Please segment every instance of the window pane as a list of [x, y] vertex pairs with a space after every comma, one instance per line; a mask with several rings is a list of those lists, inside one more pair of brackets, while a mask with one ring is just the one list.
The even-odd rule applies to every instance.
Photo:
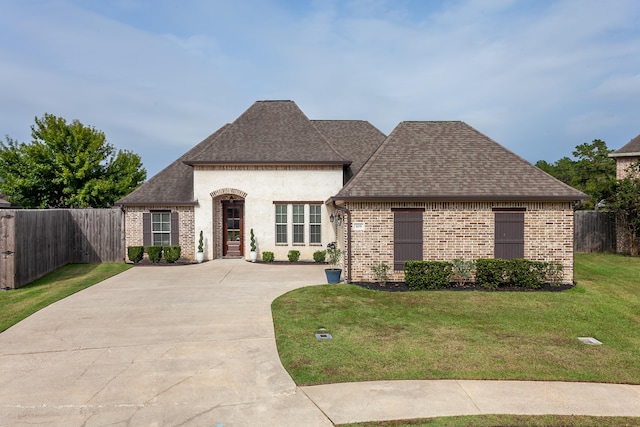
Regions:
[[276, 243], [287, 243], [287, 226], [285, 225], [276, 225]]
[[320, 224], [321, 222], [321, 206], [319, 205], [310, 205], [310, 223], [313, 224]]
[[321, 226], [319, 225], [310, 225], [310, 243], [321, 243]]
[[293, 223], [296, 224], [304, 224], [304, 205], [294, 205], [292, 206], [293, 210]]
[[156, 212], [152, 214], [152, 244], [156, 246], [169, 246], [171, 243], [171, 214], [168, 212]]
[[293, 228], [293, 242], [296, 243], [304, 243], [304, 225], [294, 225]]

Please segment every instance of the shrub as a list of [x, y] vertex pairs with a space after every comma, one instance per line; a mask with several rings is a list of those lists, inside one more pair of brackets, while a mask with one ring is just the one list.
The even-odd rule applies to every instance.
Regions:
[[533, 261], [525, 259], [512, 259], [506, 262], [506, 281], [515, 286], [533, 289], [538, 289], [543, 284], [546, 277], [547, 267], [547, 263], [537, 261]]
[[332, 242], [327, 245], [327, 251], [326, 251], [328, 258], [328, 262], [336, 268], [337, 268], [342, 259], [343, 253], [341, 249], [337, 248], [336, 242]]
[[163, 247], [163, 252], [165, 260], [169, 263], [174, 263], [180, 258], [181, 252], [181, 247], [179, 246], [166, 246], [168, 247]]
[[144, 247], [142, 246], [130, 246], [128, 247], [127, 248], [128, 259], [134, 263], [137, 263], [142, 260], [144, 251]]
[[557, 262], [551, 262], [547, 264], [546, 279], [552, 286], [558, 286], [562, 284], [563, 278], [563, 271], [564, 269], [562, 264]]
[[256, 252], [257, 247], [256, 246], [256, 242], [253, 229], [252, 227], [250, 230], [250, 249], [252, 252]]
[[452, 262], [453, 276], [454, 280], [459, 284], [457, 285], [462, 285], [470, 280], [475, 269], [475, 263], [472, 261], [466, 261], [462, 259], [454, 259]]
[[264, 251], [262, 254], [263, 261], [269, 263], [273, 262], [275, 260], [274, 253], [270, 251]]
[[203, 232], [201, 229], [199, 236], [198, 252], [203, 252]]
[[324, 263], [326, 258], [326, 251], [322, 250], [318, 250], [313, 253], [313, 256], [314, 262], [319, 263]]
[[380, 263], [380, 264], [372, 266], [372, 271], [375, 277], [377, 282], [382, 286], [386, 286], [385, 285], [388, 280], [388, 271], [391, 267], [385, 263]]
[[478, 259], [475, 264], [476, 266], [476, 282], [481, 286], [490, 289], [495, 289], [505, 284], [506, 280], [506, 268], [507, 260], [501, 259]]
[[288, 260], [291, 262], [296, 262], [299, 260], [300, 256], [300, 251], [296, 250], [290, 250], [288, 253]]
[[154, 263], [158, 263], [160, 260], [162, 256], [162, 252], [163, 248], [162, 246], [150, 246], [148, 247], [147, 248], [147, 252], [150, 260]]
[[441, 289], [447, 287], [450, 282], [450, 278], [452, 274], [452, 265], [450, 262], [436, 261], [407, 261], [405, 264], [405, 281], [408, 287], [413, 290], [430, 289]]

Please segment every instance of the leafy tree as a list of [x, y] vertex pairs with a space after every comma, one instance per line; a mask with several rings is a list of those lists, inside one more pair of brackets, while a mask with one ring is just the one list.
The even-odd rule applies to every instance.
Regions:
[[536, 166], [565, 183], [591, 196], [591, 200], [586, 202], [583, 208], [592, 209], [600, 201], [609, 199], [613, 194], [616, 172], [615, 161], [608, 156], [613, 150], [608, 149], [604, 141], [596, 139], [589, 143], [584, 143], [576, 147], [572, 154], [577, 160], [564, 157], [552, 164], [542, 160], [537, 162]]
[[635, 163], [629, 167], [627, 176], [616, 183], [614, 193], [610, 200], [608, 207], [616, 213], [618, 221], [618, 225], [622, 226], [629, 243], [630, 253], [633, 256], [638, 256], [639, 250], [640, 214], [640, 163]]
[[85, 126], [76, 120], [69, 124], [63, 119], [47, 113], [41, 118], [35, 118], [35, 124], [31, 128], [32, 143], [18, 143], [7, 136], [6, 143], [0, 142], [0, 193], [4, 193], [9, 200], [26, 208], [107, 207], [139, 186], [146, 178], [146, 171], [143, 167], [139, 156], [127, 150], [115, 150], [111, 144], [107, 143], [104, 133], [92, 127]]

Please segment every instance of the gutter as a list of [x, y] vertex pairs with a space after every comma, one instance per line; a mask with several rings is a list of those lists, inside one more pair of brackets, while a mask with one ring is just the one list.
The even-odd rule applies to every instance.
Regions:
[[351, 231], [351, 213], [349, 209], [337, 205], [335, 200], [332, 200], [332, 203], [335, 210], [339, 211], [344, 213], [346, 218], [346, 222], [344, 223], [347, 228], [347, 239], [346, 260], [347, 272], [346, 283], [351, 283], [352, 273], [351, 266], [352, 262], [351, 249], [352, 251], [351, 242], [352, 238]]

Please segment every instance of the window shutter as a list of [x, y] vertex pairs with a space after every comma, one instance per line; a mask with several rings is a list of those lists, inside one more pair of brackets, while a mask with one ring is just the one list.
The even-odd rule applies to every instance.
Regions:
[[423, 260], [423, 211], [398, 211], [394, 213], [394, 270], [404, 270], [404, 261]]
[[497, 258], [507, 259], [524, 258], [524, 212], [495, 212], [495, 236], [494, 257]]
[[151, 228], [151, 213], [143, 213], [143, 247], [147, 247], [152, 245]]
[[179, 218], [178, 212], [171, 212], [171, 245], [178, 246], [179, 244], [179, 225], [178, 216]]

